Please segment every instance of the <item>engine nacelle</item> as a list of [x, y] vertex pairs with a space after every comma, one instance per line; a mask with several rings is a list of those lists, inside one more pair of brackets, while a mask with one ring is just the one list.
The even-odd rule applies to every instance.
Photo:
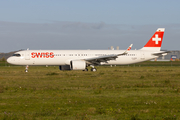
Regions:
[[69, 63], [71, 64], [71, 69], [74, 70], [85, 70], [86, 66], [86, 62], [82, 60], [73, 60]]

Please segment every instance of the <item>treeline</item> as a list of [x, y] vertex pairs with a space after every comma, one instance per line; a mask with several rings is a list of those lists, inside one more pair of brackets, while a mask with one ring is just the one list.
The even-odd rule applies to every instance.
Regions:
[[6, 62], [6, 58], [4, 57], [3, 56], [0, 60], [0, 62]]
[[12, 51], [14, 52], [4, 53], [0, 53], [0, 61], [6, 61], [7, 58], [11, 56], [16, 52], [18, 51]]

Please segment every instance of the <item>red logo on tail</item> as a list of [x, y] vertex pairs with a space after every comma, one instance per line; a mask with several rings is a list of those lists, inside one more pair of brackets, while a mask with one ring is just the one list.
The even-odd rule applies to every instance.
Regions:
[[159, 28], [154, 34], [144, 47], [161, 47], [162, 41], [163, 40], [164, 28]]
[[161, 41], [161, 38], [158, 37], [158, 33], [157, 35], [156, 33], [155, 38], [152, 38], [152, 41], [155, 41], [155, 44], [158, 44], [159, 41]]
[[131, 48], [130, 46], [127, 50], [129, 50], [127, 51], [131, 50]]

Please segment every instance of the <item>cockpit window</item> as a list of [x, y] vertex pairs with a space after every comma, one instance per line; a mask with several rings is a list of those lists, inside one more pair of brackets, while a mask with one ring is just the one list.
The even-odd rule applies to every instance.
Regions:
[[13, 56], [20, 57], [22, 55], [18, 54], [13, 54]]

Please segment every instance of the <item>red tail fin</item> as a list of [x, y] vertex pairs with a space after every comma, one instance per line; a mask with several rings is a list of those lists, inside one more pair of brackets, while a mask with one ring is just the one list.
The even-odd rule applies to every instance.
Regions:
[[147, 43], [142, 49], [145, 50], [160, 50], [162, 42], [165, 29], [166, 28], [158, 28], [157, 30], [151, 38]]

